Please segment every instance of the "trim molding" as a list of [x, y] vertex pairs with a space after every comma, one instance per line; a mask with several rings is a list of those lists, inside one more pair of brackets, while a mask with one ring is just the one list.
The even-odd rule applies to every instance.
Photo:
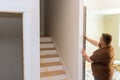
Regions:
[[64, 71], [65, 69], [66, 75], [68, 80], [72, 80], [71, 79], [69, 75], [68, 71], [66, 67], [63, 59], [61, 54], [60, 53], [59, 49], [58, 48], [56, 42], [52, 36], [52, 40], [54, 44], [54, 45], [56, 48], [58, 55], [60, 56], [60, 60], [63, 66]]

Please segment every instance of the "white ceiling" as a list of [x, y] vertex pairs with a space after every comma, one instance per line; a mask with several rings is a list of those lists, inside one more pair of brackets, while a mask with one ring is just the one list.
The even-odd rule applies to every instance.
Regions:
[[102, 15], [106, 14], [104, 15], [111, 14], [120, 14], [120, 0], [84, 0], [84, 5], [87, 6], [88, 9], [93, 10], [95, 11], [95, 9], [98, 14], [104, 14]]
[[84, 0], [84, 4], [88, 6], [89, 7], [97, 8], [101, 9], [108, 8], [120, 8], [120, 0]]

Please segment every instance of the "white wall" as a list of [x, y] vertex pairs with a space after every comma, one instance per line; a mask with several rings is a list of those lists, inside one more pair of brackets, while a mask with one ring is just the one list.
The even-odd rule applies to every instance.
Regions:
[[31, 56], [30, 54], [31, 58], [30, 61], [31, 65], [30, 63], [31, 69], [30, 67], [31, 71], [30, 74], [32, 74], [28, 77], [31, 77], [30, 80], [40, 80], [40, 12], [39, 14], [40, 10], [40, 0], [31, 0], [31, 4], [32, 2], [31, 7], [32, 11], [31, 12], [28, 16], [26, 13], [27, 18], [28, 17], [30, 16], [30, 24], [28, 24], [29, 26], [27, 27], [30, 27], [30, 37], [31, 43], [30, 41], [31, 46], [29, 47], [31, 47], [30, 52], [31, 50]]
[[40, 16], [39, 11], [39, 0], [16, 0], [18, 1], [12, 0], [13, 1], [9, 0], [1, 0], [0, 5], [0, 12], [7, 12], [18, 13], [22, 13], [23, 15], [23, 41], [24, 45], [23, 43], [24, 50], [23, 48], [24, 62], [24, 80], [40, 80], [40, 43], [39, 45], [40, 40], [39, 37], [40, 39], [39, 26], [40, 28], [39, 23], [40, 21], [39, 20]]
[[46, 35], [51, 35], [55, 41], [65, 64], [67, 70], [70, 75], [71, 80], [79, 80], [78, 78], [79, 68], [78, 70], [79, 61], [78, 63], [79, 58], [78, 55], [80, 54], [78, 49], [79, 43], [78, 38], [79, 40], [79, 0], [45, 0], [45, 28], [46, 32], [45, 30]]

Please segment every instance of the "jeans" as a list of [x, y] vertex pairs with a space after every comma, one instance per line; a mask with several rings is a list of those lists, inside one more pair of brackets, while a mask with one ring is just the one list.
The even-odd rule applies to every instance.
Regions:
[[94, 77], [94, 80], [98, 80], [98, 79]]

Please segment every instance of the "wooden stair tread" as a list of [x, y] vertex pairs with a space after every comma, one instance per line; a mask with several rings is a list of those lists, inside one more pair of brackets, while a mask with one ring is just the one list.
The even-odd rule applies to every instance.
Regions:
[[58, 70], [54, 71], [42, 72], [40, 73], [40, 77], [45, 77], [58, 75], [65, 74], [65, 71], [63, 70]]
[[53, 66], [62, 65], [62, 63], [60, 62], [50, 62], [46, 63], [41, 63], [40, 66], [41, 67]]
[[[43, 70], [41, 73], [40, 71], [40, 77], [42, 78], [52, 76], [59, 76], [60, 78], [61, 75], [65, 75], [66, 77], [66, 72], [63, 70], [62, 70], [61, 66], [63, 66], [62, 63], [57, 60], [56, 62], [54, 61], [55, 62], [50, 61], [52, 62], [48, 62], [42, 63], [41, 61], [40, 66], [41, 68], [42, 66]], [[42, 52], [46, 51], [44, 52], [48, 51], [46, 52], [51, 51], [52, 54], [43, 54], [45, 55], [41, 54], [40, 56], [41, 60], [45, 58], [46, 61], [48, 57], [48, 61], [50, 59], [51, 61], [53, 57], [53, 61], [55, 57], [55, 59], [59, 58], [59, 54], [56, 53], [56, 47], [53, 46], [54, 45], [54, 44], [51, 37], [49, 36], [40, 36], [41, 39], [40, 44], [44, 44], [46, 45], [42, 45], [40, 49], [40, 51], [44, 51]], [[57, 67], [57, 65], [59, 70], [47, 71], [47, 70], [44, 72], [43, 72], [45, 67], [47, 68], [48, 67], [53, 68], [55, 67], [51, 67], [53, 66]], [[65, 77], [61, 80], [67, 80]], [[51, 49], [49, 46], [52, 46]], [[46, 48], [43, 47], [47, 46]], [[60, 70], [59, 68], [60, 65]], [[47, 48], [48, 46], [49, 48]]]
[[56, 48], [40, 48], [40, 50], [56, 50]]
[[47, 54], [45, 55], [40, 55], [40, 58], [48, 58], [59, 57], [59, 55], [57, 54]]

